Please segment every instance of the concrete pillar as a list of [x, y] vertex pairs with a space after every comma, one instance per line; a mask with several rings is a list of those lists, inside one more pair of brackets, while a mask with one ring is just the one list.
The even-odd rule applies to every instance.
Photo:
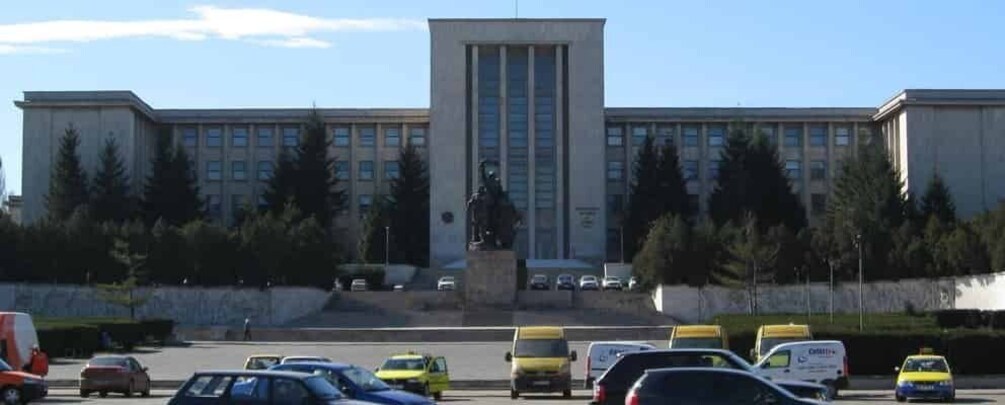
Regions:
[[[556, 253], [556, 258], [564, 260], [567, 256], [565, 238], [567, 225], [565, 219], [569, 210], [567, 206], [564, 192], [566, 180], [565, 176], [564, 157], [566, 152], [564, 148], [565, 141], [564, 130], [564, 107], [566, 101], [563, 97], [563, 59], [562, 46], [554, 46], [556, 71], [555, 90], [555, 111], [554, 118], [556, 122], [554, 137], [556, 150], [556, 174], [555, 229], [557, 246]], [[600, 215], [606, 215], [605, 211]]]
[[499, 163], [498, 174], [501, 182], [504, 186], [508, 185], [508, 140], [509, 136], [508, 121], [508, 101], [507, 46], [500, 45], [499, 50], [499, 56], [500, 60], [499, 67], [500, 71], [499, 90], [500, 97], [499, 102], [500, 125], [499, 132]]
[[536, 258], [536, 140], [536, 130], [535, 109], [534, 95], [535, 77], [535, 46], [528, 46], [528, 135], [528, 210], [527, 214], [528, 244], [528, 258]]

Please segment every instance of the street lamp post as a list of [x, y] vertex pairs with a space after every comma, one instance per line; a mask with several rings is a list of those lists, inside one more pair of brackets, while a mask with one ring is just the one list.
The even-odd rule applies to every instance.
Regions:
[[385, 257], [384, 264], [385, 272], [389, 263], [389, 226], [385, 226]]
[[859, 327], [860, 331], [864, 331], [864, 308], [863, 289], [864, 285], [863, 274], [863, 255], [862, 236], [860, 233], [855, 235], [855, 240], [858, 256], [858, 294], [859, 316]]

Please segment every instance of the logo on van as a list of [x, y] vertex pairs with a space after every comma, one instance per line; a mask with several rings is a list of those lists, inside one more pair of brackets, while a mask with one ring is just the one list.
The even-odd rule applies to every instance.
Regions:
[[807, 351], [809, 355], [818, 356], [823, 356], [828, 357], [836, 355], [837, 351], [832, 348], [811, 348]]

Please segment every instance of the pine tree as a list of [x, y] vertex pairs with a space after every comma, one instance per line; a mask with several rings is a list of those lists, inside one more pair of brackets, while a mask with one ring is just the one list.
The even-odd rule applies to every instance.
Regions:
[[345, 192], [337, 188], [338, 184], [334, 171], [334, 159], [328, 156], [329, 141], [327, 137], [326, 126], [318, 110], [312, 108], [304, 125], [304, 132], [297, 150], [295, 187], [293, 194], [295, 203], [306, 217], [314, 216], [324, 229], [329, 229], [335, 212], [345, 204]]
[[660, 215], [672, 214], [683, 218], [690, 218], [695, 214], [688, 203], [687, 198], [686, 182], [683, 176], [677, 149], [673, 142], [664, 144], [660, 153], [657, 171], [660, 184], [659, 193], [662, 205]]
[[113, 138], [108, 138], [99, 156], [99, 166], [94, 178], [92, 186], [92, 200], [91, 205], [92, 219], [99, 222], [111, 221], [117, 223], [121, 223], [131, 217], [134, 205], [129, 192], [129, 179], [119, 152], [117, 144]]
[[197, 182], [196, 171], [192, 166], [192, 162], [184, 148], [176, 148], [172, 161], [172, 165], [174, 176], [174, 189], [176, 190], [175, 211], [177, 216], [175, 217], [178, 224], [182, 224], [194, 221], [202, 220], [205, 216], [204, 204], [200, 195], [200, 190]]
[[779, 251], [779, 247], [767, 239], [757, 223], [756, 217], [752, 213], [748, 213], [744, 217], [741, 228], [734, 228], [728, 225], [722, 229], [732, 234], [727, 247], [729, 259], [726, 264], [713, 273], [713, 277], [720, 283], [729, 286], [744, 287], [748, 293], [748, 311], [755, 316], [758, 312], [758, 285], [767, 280], [773, 278], [773, 272]]
[[266, 205], [267, 210], [274, 215], [279, 215], [285, 211], [286, 207], [290, 204], [295, 204], [294, 185], [297, 175], [293, 156], [285, 149], [281, 151], [277, 161], [273, 166], [272, 176], [267, 180], [266, 189], [263, 195]]
[[938, 172], [933, 172], [933, 176], [929, 181], [921, 201], [921, 215], [926, 219], [934, 216], [941, 222], [945, 224], [956, 223], [956, 215], [955, 204], [951, 194], [947, 186]]
[[191, 161], [183, 148], [174, 148], [169, 129], [165, 128], [158, 135], [151, 171], [144, 186], [144, 192], [142, 205], [144, 218], [149, 227], [161, 220], [165, 221], [167, 225], [180, 226], [188, 222], [204, 218], [203, 205], [196, 182], [195, 172], [191, 167]]
[[401, 150], [398, 161], [399, 176], [392, 180], [390, 194], [388, 199], [389, 209], [388, 217], [391, 229], [391, 236], [394, 242], [395, 260], [421, 267], [428, 266], [429, 232], [429, 182], [424, 161], [416, 148], [411, 144]]
[[7, 197], [5, 185], [5, 174], [3, 166], [2, 158], [0, 158], [0, 217], [4, 216], [4, 209], [6, 205], [7, 201]]
[[374, 201], [369, 210], [365, 215], [357, 247], [357, 253], [359, 261], [369, 264], [384, 263], [385, 255], [390, 252], [385, 250], [386, 240], [388, 239], [386, 226], [388, 226], [388, 209], [386, 199], [381, 196], [375, 196]]
[[661, 182], [659, 170], [659, 156], [654, 144], [652, 137], [647, 137], [640, 148], [634, 165], [627, 212], [623, 214], [624, 222], [624, 246], [626, 258], [632, 258], [644, 243], [652, 222], [658, 218], [663, 208], [661, 196]]
[[761, 232], [775, 225], [782, 224], [794, 231], [801, 230], [806, 224], [805, 212], [797, 196], [793, 193], [791, 185], [782, 165], [777, 150], [761, 135], [752, 139], [741, 129], [735, 129], [730, 132], [726, 145], [721, 154], [719, 177], [709, 201], [710, 215], [714, 222], [720, 225], [730, 222], [737, 224], [743, 222], [748, 213], [754, 216]]
[[77, 150], [80, 142], [77, 130], [72, 125], [67, 128], [61, 140], [56, 164], [53, 169], [50, 179], [49, 190], [46, 200], [49, 217], [57, 221], [66, 221], [78, 209], [86, 207], [88, 203], [88, 184], [86, 174], [83, 169]]

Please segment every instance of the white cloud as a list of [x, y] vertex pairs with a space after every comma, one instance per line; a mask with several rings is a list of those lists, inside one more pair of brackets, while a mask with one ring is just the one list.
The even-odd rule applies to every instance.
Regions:
[[193, 19], [117, 21], [85, 20], [60, 20], [0, 25], [0, 53], [13, 53], [26, 50], [35, 45], [73, 42], [77, 43], [126, 38], [167, 38], [184, 41], [200, 41], [209, 39], [242, 40], [262, 45], [296, 48], [329, 48], [330, 43], [310, 36], [314, 34], [338, 32], [359, 32], [417, 30], [425, 30], [425, 23], [419, 20], [399, 19], [338, 19], [322, 18], [270, 9], [254, 8], [224, 8], [213, 6], [196, 6], [188, 10], [196, 15]]
[[19, 46], [4, 44], [0, 43], [0, 55], [15, 54], [48, 54], [65, 53], [67, 50], [56, 48], [43, 47], [33, 46]]

